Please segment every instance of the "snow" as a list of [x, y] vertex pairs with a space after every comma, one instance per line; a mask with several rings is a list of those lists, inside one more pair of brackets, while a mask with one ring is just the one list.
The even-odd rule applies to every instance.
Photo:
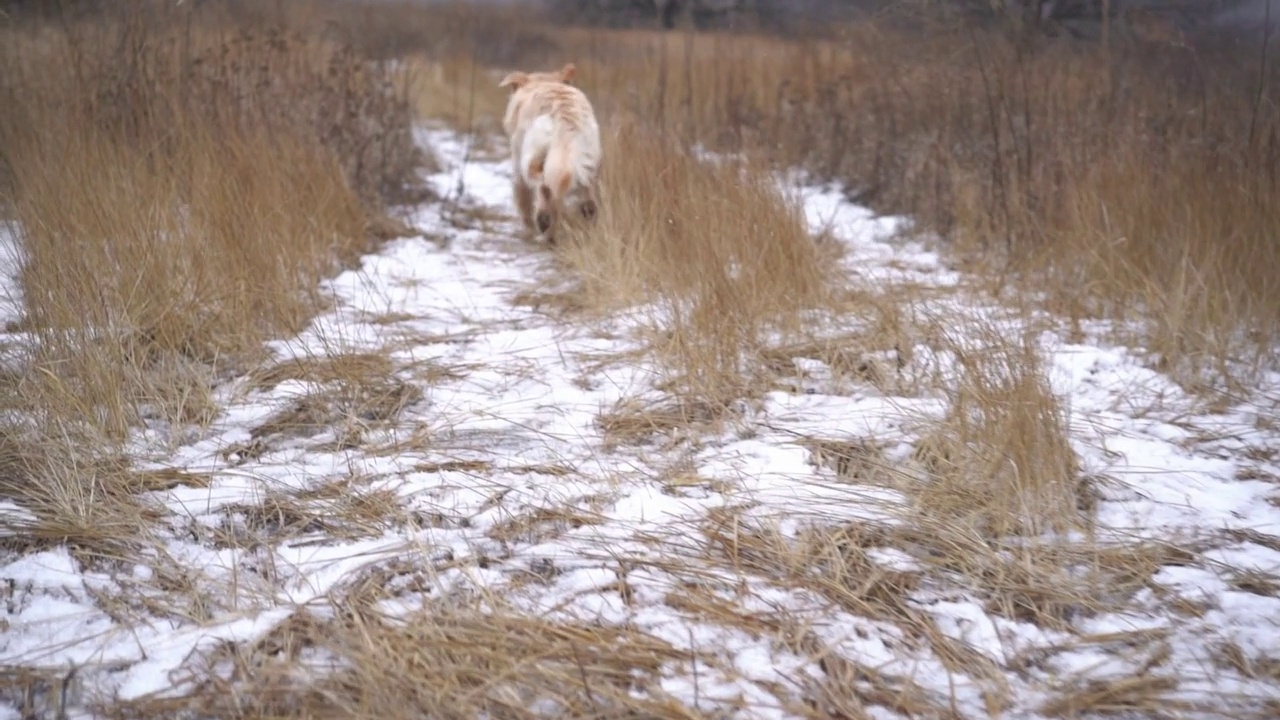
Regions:
[[[510, 212], [507, 163], [464, 158], [464, 142], [446, 129], [421, 131], [446, 168], [427, 180], [450, 200], [414, 209], [411, 222], [425, 234], [389, 243], [325, 285], [335, 305], [297, 336], [268, 345], [278, 360], [363, 350], [389, 352], [399, 379], [422, 390], [391, 429], [370, 427], [359, 447], [339, 449], [332, 432], [274, 442], [262, 454], [227, 452], [252, 440], [250, 430], [315, 387], [293, 380], [262, 390], [244, 378], [217, 389], [222, 415], [205, 433], [173, 447], [174, 429], [157, 424], [138, 430], [132, 449], [143, 467], [176, 467], [213, 476], [210, 487], [179, 486], [146, 498], [168, 514], [168, 530], [129, 578], [86, 569], [66, 548], [0, 556], [0, 666], [80, 673], [84, 703], [179, 691], [172, 678], [219, 642], [253, 642], [305, 607], [331, 599], [368, 570], [396, 559], [432, 569], [446, 556], [452, 565], [430, 575], [438, 590], [484, 589], [533, 615], [627, 626], [711, 659], [665, 669], [660, 688], [691, 707], [751, 718], [794, 718], [778, 695], [823, 677], [819, 664], [795, 646], [721, 622], [669, 601], [679, 584], [694, 577], [705, 592], [747, 614], [784, 616], [819, 639], [829, 650], [890, 678], [911, 679], [965, 717], [986, 717], [985, 678], [950, 670], [937, 654], [886, 619], [859, 616], [816, 594], [707, 557], [700, 527], [723, 511], [792, 538], [808, 524], [899, 523], [906, 498], [895, 488], [851, 484], [810, 463], [803, 437], [876, 439], [889, 461], [905, 462], [918, 429], [947, 411], [945, 396], [887, 392], [840, 378], [817, 359], [797, 362], [803, 392], [772, 391], [743, 411], [737, 429], [680, 452], [688, 483], [663, 480], [674, 459], [653, 448], [612, 448], [605, 443], [595, 419], [621, 399], [654, 396], [652, 366], [597, 362], [602, 355], [635, 349], [637, 342], [607, 331], [652, 315], [568, 323], [512, 302], [515, 293], [554, 282], [551, 254], [518, 238], [512, 219], [488, 226], [449, 223], [452, 201]], [[1160, 568], [1127, 612], [1079, 619], [1071, 630], [1080, 635], [1158, 630], [1169, 637], [1167, 671], [1185, 678], [1176, 697], [1200, 702], [1229, 690], [1280, 702], [1280, 686], [1228, 670], [1201, 671], [1216, 644], [1231, 639], [1253, 657], [1280, 658], [1280, 600], [1240, 589], [1233, 572], [1279, 573], [1280, 512], [1275, 501], [1280, 459], [1275, 377], [1250, 400], [1211, 409], [1145, 363], [1137, 351], [1108, 343], [1100, 332], [1081, 343], [1047, 330], [1041, 343], [1052, 388], [1067, 408], [1072, 441], [1087, 473], [1100, 479], [1099, 542], [1206, 542], [1204, 561]], [[1007, 673], [1013, 716], [1033, 719], [1054, 686], [1132, 672], [1141, 663], [1102, 642], [1067, 645], [1067, 633], [995, 615], [973, 594], [927, 582], [910, 599], [940, 631], [1006, 670], [1016, 657], [1041, 657], [1035, 669]], [[871, 289], [904, 282], [946, 291], [928, 312], [1011, 329], [1026, 320], [962, 291], [964, 278], [901, 218], [880, 217], [847, 201], [836, 188], [806, 185], [792, 175], [790, 188], [804, 202], [811, 229], [846, 244], [850, 283]], [[256, 545], [215, 543], [216, 532], [246, 532], [245, 511], [280, 493], [314, 491], [355, 478], [365, 479], [360, 492], [390, 491], [401, 505], [397, 514], [361, 540], [329, 536], [323, 528]], [[191, 593], [203, 598], [204, 617], [109, 613], [96, 598], [105, 593], [140, 593], [161, 567], [185, 567]], [[569, 507], [594, 519], [549, 535], [505, 528], [538, 512]], [[1202, 617], [1173, 617], [1158, 608], [1156, 589], [1204, 605]], [[870, 548], [866, 557], [884, 569], [916, 568], [908, 552]], [[915, 363], [945, 373], [951, 361], [921, 345]], [[10, 281], [0, 320], [16, 319], [16, 286]], [[628, 563], [629, 602], [617, 591], [621, 563]], [[3, 500], [0, 519], [23, 517], [25, 510]], [[519, 570], [551, 579], [514, 586]], [[408, 596], [383, 606], [408, 611], [419, 603]], [[457, 373], [429, 379], [419, 371], [429, 365]], [[6, 228], [3, 243], [13, 258], [15, 243]], [[963, 320], [948, 325], [963, 340]], [[874, 717], [898, 717], [880, 706]]]

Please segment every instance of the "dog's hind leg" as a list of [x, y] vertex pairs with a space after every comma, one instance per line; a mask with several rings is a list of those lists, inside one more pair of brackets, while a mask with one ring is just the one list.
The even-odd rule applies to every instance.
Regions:
[[551, 244], [555, 244], [554, 229], [557, 214], [557, 209], [550, 190], [545, 184], [539, 187], [539, 196], [535, 206], [537, 211], [536, 218], [536, 226], [539, 233]]
[[522, 177], [516, 177], [513, 182], [515, 202], [521, 219], [526, 228], [534, 230], [534, 191], [524, 181]]

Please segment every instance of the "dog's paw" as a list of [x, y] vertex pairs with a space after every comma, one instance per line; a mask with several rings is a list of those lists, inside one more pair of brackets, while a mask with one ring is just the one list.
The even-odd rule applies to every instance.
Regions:
[[544, 211], [537, 213], [536, 220], [536, 224], [537, 228], [540, 233], [546, 233], [550, 230], [552, 223], [551, 213]]

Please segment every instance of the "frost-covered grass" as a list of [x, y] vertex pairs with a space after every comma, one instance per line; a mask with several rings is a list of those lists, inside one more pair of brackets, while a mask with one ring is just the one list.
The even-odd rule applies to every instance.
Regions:
[[[664, 381], [674, 366], [657, 339], [663, 312], [590, 307], [560, 255], [522, 240], [509, 210], [509, 170], [500, 158], [469, 157], [455, 132], [432, 128], [421, 135], [443, 167], [427, 179], [447, 200], [414, 207], [406, 218], [421, 234], [394, 240], [324, 285], [333, 303], [299, 334], [267, 344], [271, 359], [215, 388], [216, 417], [203, 428], [150, 420], [130, 436], [127, 471], [138, 478], [130, 532], [104, 524], [99, 542], [24, 542], [23, 524], [10, 522], [1, 659], [42, 713], [66, 697], [69, 715], [176, 716], [199, 707], [201, 717], [418, 717], [447, 707], [449, 716], [860, 717], [1078, 717], [1104, 711], [1194, 717], [1265, 717], [1280, 702], [1277, 549], [1275, 389], [1213, 409], [1122, 347], [1065, 338], [1066, 323], [1023, 307], [987, 301], [901, 220], [874, 216], [825, 187], [791, 186], [810, 228], [837, 244], [844, 313], [753, 349], [753, 391], [702, 412]], [[20, 718], [24, 694], [11, 688], [8, 713]]]

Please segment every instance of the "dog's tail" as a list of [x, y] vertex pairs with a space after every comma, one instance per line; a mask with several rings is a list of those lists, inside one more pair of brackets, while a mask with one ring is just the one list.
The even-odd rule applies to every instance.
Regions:
[[545, 166], [556, 137], [556, 130], [554, 121], [549, 115], [541, 115], [532, 122], [524, 135], [521, 153], [523, 160], [526, 179], [530, 184], [537, 185], [544, 182]]
[[549, 148], [545, 158], [543, 191], [545, 200], [561, 200], [573, 185], [584, 187], [592, 184], [597, 173], [600, 155], [597, 131], [593, 128], [560, 128]]

